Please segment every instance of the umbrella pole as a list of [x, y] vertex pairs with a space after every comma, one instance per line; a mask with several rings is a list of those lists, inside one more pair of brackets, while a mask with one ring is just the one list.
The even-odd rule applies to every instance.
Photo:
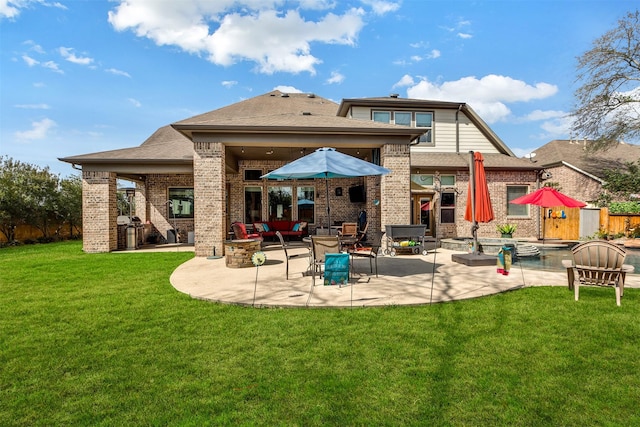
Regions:
[[329, 173], [325, 172], [326, 193], [327, 214], [327, 221], [328, 235], [331, 235], [331, 225], [330, 214], [329, 195], [328, 174]]

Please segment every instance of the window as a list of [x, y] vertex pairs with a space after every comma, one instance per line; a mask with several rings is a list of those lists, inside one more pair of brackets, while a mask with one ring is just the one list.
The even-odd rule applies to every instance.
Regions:
[[413, 182], [423, 187], [429, 187], [433, 186], [434, 182], [434, 176], [430, 174], [412, 174], [411, 177], [412, 182]]
[[428, 113], [420, 112], [416, 114], [416, 128], [425, 128], [425, 132], [419, 139], [419, 143], [423, 143], [428, 144], [432, 143], [432, 125], [433, 113]]
[[456, 200], [454, 192], [443, 192], [441, 197], [440, 210], [440, 222], [444, 224], [445, 223], [455, 223], [455, 204]]
[[262, 172], [262, 170], [258, 169], [259, 170], [253, 169], [248, 169], [244, 171], [244, 180], [247, 181], [252, 181], [261, 180]]
[[442, 186], [454, 186], [456, 182], [455, 179], [455, 175], [441, 175], [440, 178], [440, 182]]
[[398, 125], [406, 126], [410, 127], [411, 125], [412, 112], [395, 112], [394, 117], [395, 124]]
[[315, 223], [315, 191], [314, 187], [297, 187], [297, 219], [301, 221], [305, 221], [309, 223]]
[[170, 218], [194, 218], [194, 192], [193, 188], [169, 188], [168, 192], [169, 206], [169, 214]]
[[391, 119], [391, 114], [390, 112], [380, 111], [374, 111], [373, 114], [373, 121], [377, 122], [386, 123], [390, 123]]
[[268, 221], [285, 220], [291, 220], [292, 216], [291, 212], [292, 206], [292, 187], [288, 186], [277, 186], [268, 188]]
[[511, 204], [510, 201], [515, 199], [528, 193], [528, 186], [516, 185], [511, 186], [507, 186], [507, 216], [529, 216], [529, 206], [525, 205]]
[[249, 224], [254, 222], [258, 222], [262, 220], [262, 188], [258, 186], [249, 186], [245, 188], [245, 223]]

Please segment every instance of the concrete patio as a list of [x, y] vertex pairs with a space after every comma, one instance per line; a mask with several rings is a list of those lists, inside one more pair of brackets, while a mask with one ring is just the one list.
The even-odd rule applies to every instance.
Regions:
[[[224, 257], [213, 259], [197, 257], [179, 266], [170, 277], [171, 284], [178, 290], [195, 298], [224, 303], [263, 307], [310, 307], [317, 308], [340, 307], [361, 307], [395, 305], [419, 305], [479, 297], [531, 286], [567, 286], [566, 272], [523, 269], [516, 263], [508, 276], [497, 274], [495, 266], [468, 266], [451, 261], [451, 255], [458, 252], [442, 249], [432, 251], [427, 255], [382, 256], [378, 258], [378, 277], [369, 273], [369, 259], [356, 259], [351, 282], [346, 286], [324, 286], [321, 280], [316, 280], [316, 286], [312, 288], [312, 277], [306, 274], [310, 258], [303, 256], [289, 260], [289, 280], [285, 279], [285, 255], [279, 245], [263, 248], [268, 260], [262, 267], [236, 268], [226, 268]], [[626, 279], [625, 288], [640, 288], [640, 274], [629, 274]], [[309, 252], [305, 246], [289, 248], [289, 254], [297, 253], [305, 255]], [[187, 246], [167, 250], [189, 251]], [[567, 298], [573, 299], [573, 291], [567, 290]], [[613, 288], [611, 294], [612, 305], [616, 305]]]

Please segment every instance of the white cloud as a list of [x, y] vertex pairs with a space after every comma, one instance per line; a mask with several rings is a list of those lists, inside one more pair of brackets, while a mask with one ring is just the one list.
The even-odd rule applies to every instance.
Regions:
[[396, 87], [403, 87], [412, 86], [416, 83], [415, 82], [412, 76], [405, 74], [399, 81], [393, 85], [394, 89]]
[[31, 67], [35, 65], [38, 65], [39, 63], [40, 62], [33, 58], [32, 58], [27, 55], [23, 55], [22, 58], [26, 63], [29, 67]]
[[31, 123], [32, 129], [24, 131], [19, 131], [15, 132], [16, 138], [20, 140], [41, 140], [47, 138], [49, 131], [57, 125], [53, 120], [46, 118], [42, 119], [44, 120], [33, 122]]
[[335, 71], [331, 73], [331, 76], [327, 81], [328, 84], [338, 84], [342, 83], [345, 79], [344, 75], [338, 72]]
[[394, 2], [379, 0], [361, 0], [363, 4], [371, 7], [373, 11], [376, 15], [383, 15], [387, 13], [397, 11], [400, 7], [400, 2]]
[[[228, 66], [240, 61], [255, 62], [257, 71], [267, 74], [278, 72], [298, 73], [303, 72], [315, 73], [315, 67], [323, 61], [311, 53], [311, 43], [354, 45], [358, 34], [364, 25], [364, 9], [352, 8], [338, 14], [328, 13], [316, 19], [307, 18], [302, 14], [304, 10], [316, 10], [312, 15], [318, 16], [317, 10], [335, 6], [334, 2], [318, 0], [291, 1], [286, 3], [290, 10], [281, 11], [282, 1], [246, 0], [241, 1], [223, 0], [213, 2], [205, 0], [186, 0], [178, 2], [153, 2], [145, 0], [119, 0], [119, 4], [109, 12], [109, 21], [116, 31], [132, 30], [137, 36], [151, 39], [158, 45], [176, 46], [186, 52], [203, 56], [214, 64]], [[370, 7], [384, 8], [384, 4], [369, 1]]]
[[46, 68], [50, 69], [55, 72], [62, 74], [64, 74], [64, 71], [60, 70], [58, 64], [53, 61], [47, 61], [42, 63], [42, 66]]
[[92, 63], [94, 59], [87, 57], [82, 57], [76, 56], [73, 48], [59, 47], [59, 52], [64, 59], [70, 62], [81, 65], [88, 65]]
[[130, 74], [124, 71], [113, 68], [108, 68], [110, 69], [106, 69], [105, 71], [111, 74], [122, 76], [126, 77], [131, 78]]
[[128, 100], [133, 106], [138, 108], [142, 106], [141, 102], [133, 98], [128, 98]]
[[469, 39], [473, 37], [471, 34], [465, 33], [459, 33], [456, 35], [460, 38], [465, 39]]
[[53, 7], [65, 10], [68, 8], [66, 6], [58, 2], [50, 3], [44, 0], [0, 0], [0, 19], [5, 18], [10, 18], [8, 19], [16, 18], [20, 14], [21, 10], [29, 7], [33, 4], [36, 4], [48, 7]]
[[473, 76], [465, 77], [455, 81], [451, 81], [438, 84], [431, 82], [424, 78], [408, 88], [407, 93], [410, 98], [438, 100], [456, 102], [465, 102], [471, 105], [486, 122], [492, 123], [505, 119], [510, 113], [510, 109], [505, 104], [509, 103], [522, 102], [547, 98], [556, 94], [558, 90], [557, 86], [546, 83], [538, 83], [534, 85], [505, 76], [493, 75], [488, 75], [479, 79]]
[[26, 109], [50, 109], [50, 106], [46, 104], [18, 104], [14, 106], [17, 108]]
[[275, 87], [274, 86], [274, 90], [278, 90], [284, 93], [303, 93], [303, 91], [292, 86], [280, 85]]
[[236, 85], [237, 85], [238, 82], [236, 81], [222, 81], [221, 84], [226, 88], [230, 88]]

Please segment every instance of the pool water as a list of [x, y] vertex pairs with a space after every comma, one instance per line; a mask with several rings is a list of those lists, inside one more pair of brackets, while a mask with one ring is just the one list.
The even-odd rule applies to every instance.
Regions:
[[[565, 270], [562, 264], [562, 260], [572, 260], [571, 249], [540, 248], [540, 257], [519, 257], [515, 265], [519, 265], [525, 268], [530, 268], [551, 271], [561, 271]], [[634, 274], [640, 274], [640, 251], [627, 250], [627, 255], [624, 263], [627, 264], [633, 265], [635, 268]]]

